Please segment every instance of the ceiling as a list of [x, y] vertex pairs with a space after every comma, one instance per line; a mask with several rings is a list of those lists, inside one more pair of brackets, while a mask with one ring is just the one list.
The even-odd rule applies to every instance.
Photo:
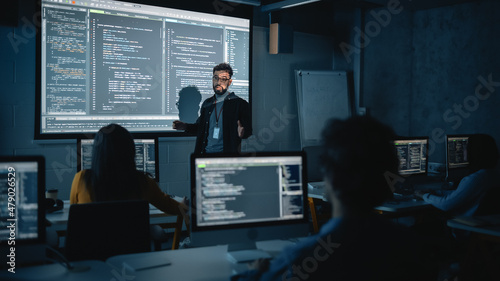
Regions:
[[[291, 25], [294, 31], [297, 31], [316, 34], [332, 35], [334, 31], [331, 23], [333, 17], [342, 17], [342, 11], [347, 12], [344, 14], [349, 14], [356, 8], [369, 9], [386, 7], [390, 1], [398, 1], [396, 0], [324, 0], [284, 9], [277, 9], [270, 12], [266, 11], [262, 12], [264, 6], [269, 5], [274, 9], [277, 6], [285, 6], [292, 2], [296, 2], [301, 0], [224, 0], [227, 1], [239, 1], [239, 3], [246, 1], [250, 1], [254, 7], [254, 24], [260, 26], [268, 26], [270, 22], [279, 22], [287, 25]], [[406, 9], [421, 10], [453, 5], [466, 2], [479, 1], [484, 0], [399, 0], [400, 5]], [[341, 24], [342, 20], [337, 19], [336, 25]]]
[[[467, 2], [478, 1], [476, 0], [400, 0], [401, 4], [402, 5], [417, 10], [423, 9], [427, 9], [453, 5]], [[385, 6], [390, 1], [386, 0], [366, 0], [363, 2], [369, 2]]]
[[[417, 10], [422, 9], [427, 9], [458, 4], [466, 2], [477, 1], [480, 0], [399, 0], [400, 4], [406, 8]], [[327, 4], [332, 5], [336, 7], [348, 7], [371, 8], [387, 6], [391, 0], [321, 0], [322, 4]], [[281, 4], [285, 5], [289, 2], [298, 2], [298, 0], [225, 0], [228, 1], [236, 1], [242, 3], [248, 2], [247, 3], [255, 6], [259, 6], [262, 8], [272, 4], [274, 5], [282, 3]], [[314, 2], [310, 4], [306, 4], [302, 6], [303, 8], [307, 6], [315, 4]]]

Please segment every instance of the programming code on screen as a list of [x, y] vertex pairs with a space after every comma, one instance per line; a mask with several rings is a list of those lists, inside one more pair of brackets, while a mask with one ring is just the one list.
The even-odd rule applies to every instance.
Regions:
[[[153, 179], [157, 177], [156, 171], [156, 167], [158, 164], [156, 161], [155, 143], [155, 139], [134, 139], [135, 147], [135, 155], [136, 169], [150, 174]], [[91, 169], [92, 159], [93, 139], [80, 139], [80, 151], [77, 153], [80, 153], [80, 170]]]
[[196, 159], [196, 182], [197, 222], [198, 226], [206, 226], [228, 224], [282, 220], [302, 218], [303, 211], [302, 174], [302, 167], [300, 163], [300, 157], [290, 160], [269, 157], [267, 161], [262, 159], [236, 158], [229, 160], [222, 158]]
[[[21, 163], [15, 162], [0, 162], [0, 169], [0, 241], [6, 241], [10, 236], [10, 231], [8, 227], [11, 223], [10, 219], [15, 219], [16, 231], [16, 239], [36, 239], [38, 236], [38, 177], [37, 162], [31, 162]], [[9, 194], [14, 196], [15, 201], [8, 201]], [[9, 182], [15, 182], [15, 187], [9, 186]], [[8, 204], [9, 202], [13, 203], [14, 207]], [[14, 181], [10, 180], [14, 177]]]
[[427, 150], [428, 140], [396, 140], [395, 145], [400, 163], [399, 167], [399, 171], [401, 175], [405, 175], [425, 173], [427, 165]]
[[180, 91], [187, 87], [196, 87], [203, 100], [214, 94], [211, 80], [213, 67], [222, 62], [230, 62], [234, 72], [231, 90], [244, 99], [249, 100], [250, 25], [248, 19], [238, 18], [107, 0], [98, 1], [61, 3], [57, 0], [42, 0], [41, 61], [41, 121], [40, 128], [42, 134], [61, 133], [80, 133], [93, 132], [110, 123], [119, 123], [131, 131], [142, 132], [171, 131], [172, 121], [179, 119], [178, 101]]
[[447, 154], [448, 160], [448, 164], [449, 168], [453, 168], [466, 167], [468, 164], [467, 145], [468, 141], [468, 137], [449, 137], [447, 145], [448, 149]]

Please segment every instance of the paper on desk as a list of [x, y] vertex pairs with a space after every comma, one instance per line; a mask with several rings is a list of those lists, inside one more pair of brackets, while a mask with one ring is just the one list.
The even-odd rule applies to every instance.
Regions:
[[484, 216], [470, 217], [462, 216], [456, 217], [455, 216], [454, 221], [467, 225], [475, 227], [478, 226], [499, 225], [500, 225], [500, 215], [494, 215], [492, 216]]
[[152, 257], [144, 256], [146, 257], [133, 258], [123, 262], [123, 266], [128, 269], [132, 271], [136, 271], [158, 267], [170, 265], [171, 264], [170, 260], [166, 259], [160, 259], [157, 257]]

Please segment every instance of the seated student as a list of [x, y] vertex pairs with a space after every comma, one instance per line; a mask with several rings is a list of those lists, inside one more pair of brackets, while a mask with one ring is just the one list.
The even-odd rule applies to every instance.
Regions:
[[327, 194], [332, 206], [332, 218], [321, 229], [319, 233], [286, 249], [272, 261], [258, 260], [251, 265], [249, 271], [233, 276], [232, 280], [399, 280], [418, 280], [417, 273], [423, 272], [418, 263], [418, 247], [416, 239], [408, 229], [391, 223], [373, 212], [374, 207], [381, 204], [391, 196], [389, 182], [386, 178], [387, 173], [398, 174], [398, 158], [392, 142], [394, 135], [391, 129], [369, 117], [354, 117], [344, 121], [338, 120], [329, 121], [323, 131], [323, 144], [322, 163]]
[[95, 137], [92, 155], [92, 169], [79, 171], [75, 176], [72, 184], [70, 196], [70, 204], [95, 202], [100, 201], [143, 199], [147, 201], [162, 211], [169, 214], [176, 215], [185, 214], [181, 209], [188, 210], [184, 202], [178, 202], [162, 191], [154, 180], [143, 172], [136, 170], [135, 161], [135, 147], [132, 135], [126, 129], [119, 125], [115, 124], [111, 124], [100, 129]]
[[477, 134], [469, 137], [467, 148], [470, 174], [462, 179], [455, 190], [447, 191], [443, 191], [433, 194], [422, 191], [416, 193], [417, 196], [421, 197], [424, 201], [429, 203], [439, 209], [454, 215], [472, 216], [478, 208], [480, 202], [488, 190], [495, 188], [500, 184], [499, 172], [496, 166], [499, 156], [498, 150], [495, 141], [491, 136], [483, 134]]

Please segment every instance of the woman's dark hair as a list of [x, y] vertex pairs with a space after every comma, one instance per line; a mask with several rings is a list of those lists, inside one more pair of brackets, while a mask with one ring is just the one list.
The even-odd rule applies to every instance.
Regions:
[[217, 71], [224, 71], [228, 73], [231, 78], [233, 75], [233, 71], [231, 67], [228, 63], [221, 63], [217, 65], [213, 68], [213, 73], [215, 73]]
[[366, 212], [381, 204], [393, 195], [389, 185], [392, 179], [398, 175], [399, 162], [396, 150], [393, 143], [395, 135], [392, 129], [372, 118], [363, 116], [358, 116], [345, 120], [332, 119], [328, 121], [323, 131], [323, 144], [322, 163], [326, 179], [330, 182], [335, 193], [346, 207], [354, 210]]
[[489, 135], [485, 134], [476, 134], [470, 136], [468, 140], [467, 149], [467, 154], [469, 162], [469, 169], [471, 173], [475, 172], [481, 169], [495, 168], [499, 157], [498, 149], [494, 138]]
[[135, 165], [135, 147], [132, 135], [126, 129], [119, 125], [115, 124], [110, 124], [100, 129], [94, 139], [94, 145], [92, 153], [92, 166], [91, 170], [85, 173], [85, 181], [88, 187], [93, 189], [88, 191], [94, 196], [94, 201], [124, 200], [129, 199], [139, 198], [140, 194], [138, 172]]

